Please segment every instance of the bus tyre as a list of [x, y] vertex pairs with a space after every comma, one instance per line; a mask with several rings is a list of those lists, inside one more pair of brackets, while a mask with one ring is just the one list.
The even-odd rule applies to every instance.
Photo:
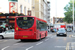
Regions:
[[45, 34], [45, 39], [46, 37], [46, 32]]
[[40, 39], [38, 40], [41, 40], [41, 36], [40, 34]]

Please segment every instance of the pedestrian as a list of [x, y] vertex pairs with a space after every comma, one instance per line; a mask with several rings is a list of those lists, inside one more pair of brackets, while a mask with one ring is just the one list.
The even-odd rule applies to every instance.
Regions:
[[9, 28], [12, 29], [12, 26]]
[[12, 26], [10, 24], [9, 29], [12, 29]]
[[2, 33], [2, 30], [3, 32], [1, 25], [0, 27], [0, 33]]
[[2, 32], [4, 32], [4, 28], [2, 26]]
[[8, 29], [8, 27], [6, 27], [6, 32]]
[[4, 31], [6, 31], [6, 27], [4, 25], [3, 27]]

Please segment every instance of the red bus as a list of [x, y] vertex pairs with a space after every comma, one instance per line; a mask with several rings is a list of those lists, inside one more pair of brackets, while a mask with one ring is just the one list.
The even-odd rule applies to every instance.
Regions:
[[43, 38], [47, 36], [47, 22], [44, 20], [38, 18], [34, 16], [17, 16], [15, 19], [15, 30], [14, 39], [21, 39], [21, 41], [25, 40], [26, 39], [32, 39], [41, 40], [39, 39]]

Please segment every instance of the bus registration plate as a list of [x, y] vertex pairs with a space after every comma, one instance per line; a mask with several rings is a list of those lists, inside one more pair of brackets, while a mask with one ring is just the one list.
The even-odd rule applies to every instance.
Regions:
[[29, 37], [27, 36], [22, 36], [25, 37]]

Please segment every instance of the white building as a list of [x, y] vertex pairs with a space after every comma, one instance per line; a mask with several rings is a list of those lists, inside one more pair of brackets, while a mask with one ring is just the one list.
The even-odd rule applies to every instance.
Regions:
[[31, 10], [31, 5], [32, 1], [31, 3], [32, 0], [1, 0], [0, 3], [0, 12], [5, 13], [13, 13], [17, 12], [18, 13], [22, 13], [26, 15], [28, 15], [28, 11]]
[[5, 13], [9, 13], [9, 4], [8, 0], [0, 0], [0, 12]]
[[28, 15], [28, 11], [31, 10], [31, 4], [32, 6], [31, 2], [32, 4], [32, 0], [18, 0], [18, 13], [22, 13], [26, 15]]

